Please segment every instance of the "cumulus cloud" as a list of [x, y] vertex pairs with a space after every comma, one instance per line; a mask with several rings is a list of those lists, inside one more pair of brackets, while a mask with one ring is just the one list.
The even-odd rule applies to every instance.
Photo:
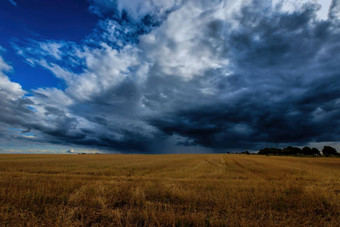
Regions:
[[1, 56], [0, 57], [0, 89], [1, 95], [5, 98], [10, 100], [14, 100], [21, 97], [24, 93], [24, 92], [21, 87], [20, 84], [12, 82], [9, 79], [5, 74], [6, 72], [10, 72], [12, 71], [12, 67], [5, 62]]
[[[28, 114], [29, 110], [26, 109], [25, 106], [28, 102], [22, 98], [26, 92], [21, 88], [20, 84], [10, 81], [8, 77], [5, 73], [9, 73], [12, 71], [12, 67], [5, 62], [0, 55], [0, 104], [2, 111], [0, 115], [0, 121], [2, 125], [4, 123], [10, 125], [20, 125], [20, 122], [18, 118], [18, 114], [22, 116]], [[0, 48], [0, 53], [5, 50], [2, 48]]]
[[[203, 6], [195, 1], [187, 4], [177, 11], [172, 13], [164, 23], [157, 29], [146, 35], [141, 38], [140, 46], [147, 60], [159, 68], [158, 73], [164, 76], [178, 76], [183, 78], [189, 80], [196, 76], [204, 75], [206, 70], [216, 70], [220, 69], [226, 72], [220, 72], [222, 77], [228, 73], [228, 64], [229, 60], [224, 55], [226, 52], [225, 46], [226, 30], [225, 24], [222, 22], [225, 21], [224, 8], [222, 3], [207, 4]], [[206, 12], [202, 13], [202, 7], [206, 8]]]
[[337, 0], [332, 0], [332, 3], [331, 3], [328, 15], [329, 19], [334, 20], [339, 20], [340, 18], [340, 2]]
[[[336, 64], [333, 60], [337, 59], [334, 52], [339, 45], [338, 39], [339, 33], [335, 30], [330, 22], [318, 22], [314, 20], [317, 6], [311, 5], [305, 6], [304, 10], [288, 14], [277, 12], [274, 8], [266, 7], [266, 11], [261, 10], [255, 11], [256, 5], [243, 6], [241, 13], [235, 15], [240, 23], [236, 29], [227, 34], [226, 52], [232, 69], [231, 75], [223, 80], [219, 73], [216, 78], [218, 95], [208, 102], [191, 109], [179, 111], [170, 119], [157, 119], [153, 124], [168, 134], [177, 133], [194, 139], [196, 143], [207, 146], [229, 146], [225, 144], [238, 142], [243, 143], [267, 141], [276, 142], [302, 142], [310, 140], [339, 139], [338, 129], [330, 126], [336, 122], [339, 115], [339, 108], [338, 104], [339, 96], [339, 83], [335, 82], [339, 77]], [[331, 109], [322, 112], [323, 118], [316, 117], [315, 113], [320, 109], [326, 110], [326, 106]], [[192, 98], [185, 106], [190, 105]], [[210, 75], [210, 79], [215, 76]]]
[[[14, 44], [15, 50], [33, 66], [39, 65], [51, 71], [67, 85], [66, 89], [44, 88], [33, 90], [30, 96], [25, 97], [20, 85], [10, 82], [6, 76], [2, 76], [14, 91], [8, 113], [1, 115], [1, 121], [10, 125], [12, 121], [17, 127], [26, 128], [36, 135], [36, 140], [45, 140], [50, 143], [84, 145], [128, 152], [161, 152], [175, 146], [200, 146], [214, 149], [241, 148], [254, 149], [268, 142], [305, 144], [310, 142], [339, 141], [340, 137], [340, 90], [339, 77], [340, 25], [337, 15], [338, 2], [333, 0], [330, 6], [327, 20], [318, 18], [320, 5], [310, 1], [290, 9], [281, 2], [259, 0], [236, 2], [218, 0], [182, 1], [106, 1], [92, 0], [90, 10], [103, 16], [94, 33], [81, 43], [58, 41], [32, 41]], [[144, 18], [156, 18], [151, 30]], [[5, 114], [18, 117], [11, 120], [4, 118]], [[0, 59], [5, 70], [11, 69]], [[9, 98], [6, 90], [4, 101]]]

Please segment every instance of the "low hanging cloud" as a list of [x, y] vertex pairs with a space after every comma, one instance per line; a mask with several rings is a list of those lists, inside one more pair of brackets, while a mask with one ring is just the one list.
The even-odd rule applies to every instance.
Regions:
[[[245, 143], [250, 150], [268, 142], [303, 144], [313, 142], [340, 141], [340, 67], [340, 25], [338, 13], [339, 2], [332, 0], [327, 18], [319, 18], [320, 5], [308, 1], [293, 10], [282, 3], [258, 0], [241, 2], [200, 0], [196, 1], [102, 1], [92, 0], [89, 10], [102, 16], [94, 33], [80, 43], [61, 41], [29, 41], [12, 43], [17, 53], [25, 58], [33, 67], [40, 66], [50, 70], [57, 77], [65, 81], [66, 89], [42, 88], [30, 91], [28, 96], [18, 84], [9, 81], [4, 73], [0, 74], [2, 83], [11, 83], [13, 91], [0, 93], [6, 109], [0, 116], [1, 123], [34, 133], [34, 140], [57, 144], [78, 145], [103, 148], [107, 150], [127, 152], [162, 152], [174, 146], [194, 146], [214, 149], [243, 148]], [[11, 69], [1, 58], [0, 65]], [[149, 23], [150, 18], [158, 23]]]

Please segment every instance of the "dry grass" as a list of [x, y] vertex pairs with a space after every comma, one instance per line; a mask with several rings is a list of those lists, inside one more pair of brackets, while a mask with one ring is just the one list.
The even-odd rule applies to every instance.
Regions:
[[0, 155], [0, 226], [42, 226], [187, 226], [333, 226], [340, 226], [340, 158], [309, 158], [250, 156], [243, 155], [220, 155]]

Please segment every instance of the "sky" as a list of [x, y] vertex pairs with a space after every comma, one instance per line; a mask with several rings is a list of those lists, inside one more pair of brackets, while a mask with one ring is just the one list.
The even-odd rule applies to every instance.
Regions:
[[340, 0], [332, 0], [177, 0], [0, 0], [0, 153], [152, 153], [202, 153], [236, 151], [255, 151], [266, 146], [313, 146], [319, 148], [329, 144], [340, 150]]

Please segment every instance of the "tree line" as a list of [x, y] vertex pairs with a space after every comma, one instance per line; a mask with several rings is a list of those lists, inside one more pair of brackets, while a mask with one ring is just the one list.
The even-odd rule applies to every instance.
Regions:
[[[317, 148], [311, 148], [307, 146], [303, 147], [302, 149], [297, 147], [289, 146], [288, 147], [280, 149], [281, 148], [265, 148], [260, 150], [257, 154], [262, 155], [292, 155], [321, 156], [321, 155], [326, 156], [340, 156], [336, 149], [330, 146], [324, 146], [322, 150], [322, 154]], [[245, 153], [247, 152], [242, 152]]]

